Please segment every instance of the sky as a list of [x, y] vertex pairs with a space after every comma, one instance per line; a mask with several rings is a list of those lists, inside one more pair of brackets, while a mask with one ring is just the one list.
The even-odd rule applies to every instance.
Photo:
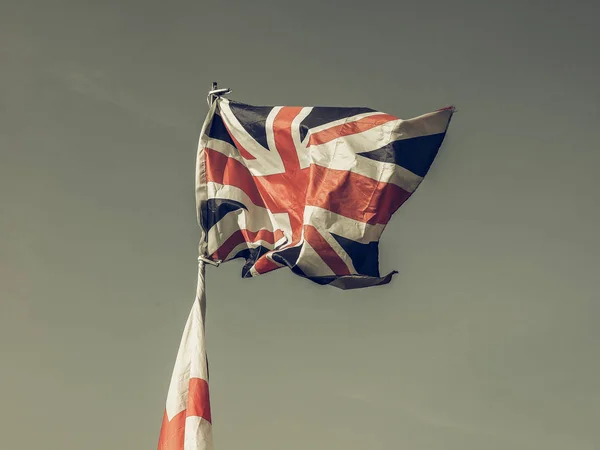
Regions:
[[600, 199], [598, 126], [600, 115], [598, 6], [589, 1], [452, 1], [286, 2], [270, 0], [202, 2], [198, 0], [150, 1], [0, 0], [0, 434], [3, 448], [14, 450], [140, 450], [156, 447], [170, 375], [195, 290], [198, 231], [194, 203], [194, 165], [198, 134], [207, 109], [205, 97], [212, 81], [233, 89], [232, 99], [255, 105], [365, 106], [408, 119], [454, 103], [458, 109], [438, 157], [416, 193], [394, 216], [381, 238], [381, 271], [400, 271], [389, 285], [353, 291], [318, 286], [283, 269], [254, 279], [240, 279], [241, 260], [207, 269], [207, 342], [210, 361], [213, 427], [216, 450], [390, 450], [596, 450], [600, 448], [600, 279]]

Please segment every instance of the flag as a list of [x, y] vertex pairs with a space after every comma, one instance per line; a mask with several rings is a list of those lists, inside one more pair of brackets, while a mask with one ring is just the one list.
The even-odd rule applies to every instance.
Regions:
[[205, 294], [205, 276], [204, 263], [199, 261], [197, 293], [184, 330], [172, 375], [167, 397], [159, 439], [158, 450], [213, 450], [212, 423], [208, 385], [208, 367], [205, 342], [205, 329], [204, 324], [206, 303]]
[[383, 276], [379, 274], [378, 247], [379, 239], [392, 215], [415, 191], [427, 173], [444, 139], [454, 108], [450, 107], [407, 120], [367, 108], [253, 106], [218, 97], [212, 103], [201, 131], [196, 168], [196, 205], [201, 234], [197, 293], [184, 331], [170, 384], [158, 445], [158, 450], [212, 450], [213, 446], [207, 360], [205, 346], [205, 262], [216, 264], [238, 258], [245, 260], [242, 277], [252, 277], [284, 267], [316, 283], [346, 289], [360, 288], [388, 283], [395, 271]]
[[391, 216], [412, 194], [426, 175], [441, 145], [454, 110], [450, 107], [407, 120], [367, 108], [253, 106], [218, 97], [212, 108], [201, 136], [197, 160], [196, 192], [199, 220], [203, 234], [200, 247], [201, 254], [213, 261], [227, 261], [238, 258], [245, 260], [241, 276], [252, 277], [288, 266], [294, 273], [320, 284], [328, 284], [344, 289], [358, 288], [388, 283], [395, 271], [380, 277], [378, 258], [378, 241]]

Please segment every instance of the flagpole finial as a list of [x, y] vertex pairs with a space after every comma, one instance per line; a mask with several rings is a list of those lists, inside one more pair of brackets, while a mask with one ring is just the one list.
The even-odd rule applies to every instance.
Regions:
[[218, 86], [217, 82], [213, 81], [212, 83], [212, 87], [208, 94], [207, 98], [207, 102], [210, 107], [216, 99], [224, 95], [231, 93], [231, 89], [227, 88], [223, 88], [219, 89]]

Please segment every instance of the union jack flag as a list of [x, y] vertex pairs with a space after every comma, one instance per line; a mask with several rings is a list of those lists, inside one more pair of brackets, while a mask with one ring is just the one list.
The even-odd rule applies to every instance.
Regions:
[[204, 261], [226, 261], [237, 258], [245, 259], [242, 276], [251, 277], [287, 266], [294, 272], [315, 282], [350, 289], [389, 283], [393, 272], [381, 278], [378, 266], [378, 241], [390, 217], [412, 194], [428, 171], [441, 145], [454, 110], [451, 106], [410, 120], [405, 120], [366, 108], [298, 107], [256, 107], [219, 98], [213, 102], [201, 133], [197, 160], [196, 189], [198, 217], [202, 232], [197, 294], [182, 337], [169, 388], [158, 445], [159, 450], [213, 450], [212, 426], [204, 329], [205, 295]]
[[378, 259], [378, 241], [391, 216], [412, 194], [426, 175], [444, 139], [454, 108], [450, 107], [407, 120], [367, 108], [252, 106], [220, 97], [214, 103], [201, 136], [197, 160], [196, 190], [199, 221], [202, 229], [200, 254], [212, 261], [227, 261], [237, 258], [246, 259], [241, 276], [252, 277], [286, 266], [295, 273], [320, 284], [328, 284], [344, 289], [358, 288], [388, 283], [395, 271], [380, 277]]

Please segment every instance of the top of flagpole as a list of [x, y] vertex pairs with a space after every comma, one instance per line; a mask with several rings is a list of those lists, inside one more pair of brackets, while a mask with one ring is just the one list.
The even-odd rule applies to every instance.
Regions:
[[227, 88], [223, 88], [219, 89], [218, 86], [217, 82], [213, 82], [212, 87], [208, 94], [207, 98], [207, 102], [209, 106], [212, 106], [213, 102], [219, 97], [226, 95], [232, 92], [231, 89]]

